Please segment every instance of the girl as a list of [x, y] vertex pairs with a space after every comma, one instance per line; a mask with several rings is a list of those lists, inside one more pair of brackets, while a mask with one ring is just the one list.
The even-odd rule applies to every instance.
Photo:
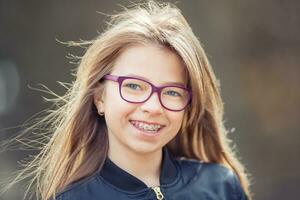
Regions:
[[91, 42], [72, 44], [76, 45], [90, 45], [82, 58], [76, 74], [76, 79], [69, 91], [62, 99], [66, 103], [48, 117], [53, 126], [53, 134], [49, 142], [28, 167], [36, 167], [34, 171], [38, 194], [43, 200], [52, 199], [70, 200], [89, 199], [113, 200], [146, 199], [186, 200], [207, 199], [240, 200], [251, 199], [248, 189], [249, 183], [243, 167], [235, 157], [229, 145], [222, 119], [223, 107], [216, 78], [201, 46], [179, 9], [171, 4], [159, 4], [151, 1], [144, 5], [137, 5], [111, 17], [107, 30]]

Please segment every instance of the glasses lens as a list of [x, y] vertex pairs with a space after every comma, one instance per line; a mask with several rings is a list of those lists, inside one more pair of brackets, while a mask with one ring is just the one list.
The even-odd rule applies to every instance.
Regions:
[[162, 90], [161, 95], [161, 100], [163, 105], [168, 108], [172, 110], [180, 110], [184, 108], [188, 103], [189, 99], [189, 92], [185, 89], [178, 87], [166, 87]]
[[151, 93], [151, 85], [146, 82], [141, 80], [128, 78], [123, 81], [121, 87], [121, 93], [122, 97], [128, 101], [133, 102], [142, 102], [146, 100]]

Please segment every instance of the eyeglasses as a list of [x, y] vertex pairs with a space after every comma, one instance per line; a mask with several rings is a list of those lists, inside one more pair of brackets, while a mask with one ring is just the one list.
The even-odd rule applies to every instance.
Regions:
[[175, 85], [175, 84], [158, 87], [147, 81], [143, 79], [134, 77], [109, 75], [106, 75], [102, 78], [105, 80], [110, 80], [116, 82], [118, 82], [119, 86], [119, 93], [122, 99], [130, 103], [143, 103], [147, 101], [151, 97], [153, 93], [157, 92], [159, 99], [160, 103], [165, 109], [176, 112], [184, 110], [187, 105], [191, 102], [192, 93], [190, 89], [183, 86]]

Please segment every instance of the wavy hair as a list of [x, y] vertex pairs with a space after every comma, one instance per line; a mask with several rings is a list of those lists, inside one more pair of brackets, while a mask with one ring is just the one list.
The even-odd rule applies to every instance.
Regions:
[[[114, 62], [125, 49], [132, 45], [158, 45], [169, 49], [178, 55], [186, 67], [188, 76], [188, 87], [192, 89], [192, 104], [186, 109], [182, 125], [176, 137], [168, 143], [167, 147], [174, 156], [210, 162], [218, 163], [234, 171], [237, 175], [244, 190], [251, 200], [248, 176], [242, 164], [237, 159], [223, 123], [223, 103], [221, 98], [219, 85], [205, 53], [199, 41], [179, 9], [175, 5], [168, 3], [158, 3], [154, 1], [149, 1], [144, 4], [135, 4], [110, 17], [104, 32], [91, 41], [71, 42], [67, 44], [74, 46], [85, 46], [86, 50], [79, 63], [76, 73], [76, 79], [71, 85], [64, 96], [58, 96], [55, 103], [58, 107], [50, 112], [39, 124], [44, 123], [49, 124], [51, 132], [44, 136], [49, 138], [41, 150], [19, 175], [12, 184], [26, 177], [32, 176], [30, 185], [35, 184], [37, 197], [46, 200], [52, 198], [70, 184], [100, 171], [108, 152], [108, 139], [105, 120], [99, 116], [93, 101], [93, 95], [101, 93], [98, 81], [112, 70]], [[38, 125], [34, 125], [30, 130]]]

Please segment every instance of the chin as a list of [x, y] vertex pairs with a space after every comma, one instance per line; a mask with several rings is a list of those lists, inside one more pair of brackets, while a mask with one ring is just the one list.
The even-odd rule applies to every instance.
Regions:
[[136, 144], [131, 147], [131, 148], [135, 153], [140, 154], [146, 154], [153, 153], [162, 149], [162, 147], [160, 146], [156, 146], [158, 145], [153, 146], [153, 144], [151, 147], [151, 144], [142, 144], [138, 145]]

